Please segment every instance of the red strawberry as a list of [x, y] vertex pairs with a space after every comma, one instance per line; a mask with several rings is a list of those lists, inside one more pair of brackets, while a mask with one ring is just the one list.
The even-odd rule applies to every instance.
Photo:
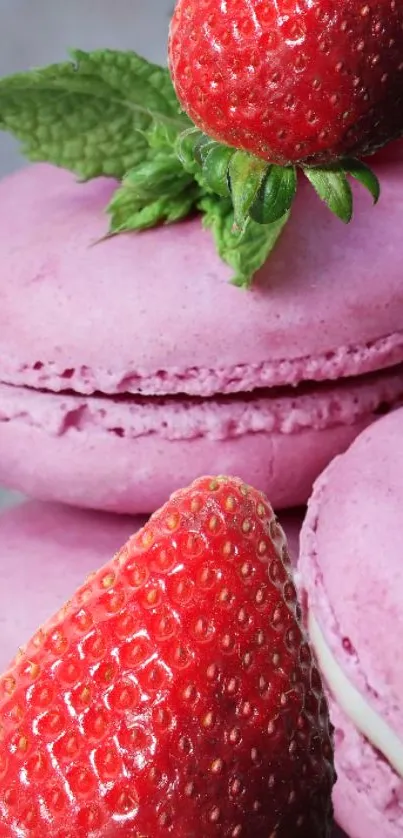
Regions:
[[396, 0], [246, 0], [178, 0], [171, 27], [170, 44], [170, 66], [176, 91], [184, 109], [199, 128], [211, 137], [280, 165], [294, 162], [323, 163], [333, 162], [343, 156], [364, 156], [403, 133], [403, 4]]
[[38, 632], [0, 681], [0, 838], [71, 838], [145, 836], [149, 838], [214, 838], [323, 838], [330, 835], [331, 793], [334, 777], [328, 711], [316, 665], [302, 629], [284, 536], [265, 497], [234, 478], [200, 478], [188, 489], [175, 494], [104, 568], [92, 576], [60, 613]]

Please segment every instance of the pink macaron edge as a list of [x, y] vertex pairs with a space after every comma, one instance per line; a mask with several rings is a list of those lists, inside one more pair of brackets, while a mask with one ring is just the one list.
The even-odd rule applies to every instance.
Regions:
[[68, 388], [81, 392], [162, 394], [182, 392], [206, 397], [216, 393], [243, 392], [261, 387], [295, 384], [302, 380], [332, 380], [391, 366], [403, 360], [403, 295], [400, 271], [400, 232], [391, 220], [400, 216], [403, 167], [383, 177], [384, 198], [375, 215], [364, 192], [358, 193], [356, 217], [346, 230], [323, 209], [310, 187], [301, 186], [292, 218], [266, 266], [259, 273], [252, 291], [245, 295], [229, 283], [231, 271], [218, 257], [210, 232], [202, 229], [200, 219], [102, 241], [108, 228], [105, 207], [116, 185], [111, 180], [101, 179], [78, 185], [71, 174], [42, 163], [22, 170], [0, 182], [0, 219], [3, 233], [0, 254], [3, 276], [0, 288], [0, 352], [2, 360], [0, 381], [57, 391]]
[[[330, 650], [349, 679], [369, 704], [401, 735], [402, 729], [401, 711], [393, 701], [393, 694], [397, 695], [396, 688], [391, 685], [392, 695], [386, 700], [385, 691], [390, 678], [393, 657], [396, 672], [396, 653], [386, 634], [390, 635], [372, 613], [365, 638], [359, 639], [356, 631], [351, 640], [352, 623], [343, 619], [344, 603], [357, 593], [355, 576], [364, 572], [360, 558], [356, 571], [351, 549], [354, 530], [357, 550], [362, 554], [366, 530], [360, 528], [361, 518], [357, 511], [360, 494], [370, 510], [368, 524], [377, 522], [376, 509], [382, 534], [385, 530], [377, 501], [396, 505], [393, 496], [388, 499], [388, 463], [397, 459], [397, 472], [402, 459], [401, 452], [397, 458], [392, 429], [403, 428], [403, 411], [401, 410], [378, 421], [357, 438], [347, 452], [334, 460], [316, 482], [301, 531], [298, 582], [303, 596], [306, 613], [310, 609], [316, 618]], [[330, 694], [331, 717], [335, 726], [336, 766], [339, 780], [334, 793], [336, 817], [351, 838], [374, 838], [381, 833], [387, 838], [399, 838], [403, 827], [402, 803], [403, 797], [403, 782], [388, 763], [357, 730]], [[341, 537], [336, 535], [339, 526], [343, 527], [346, 505], [350, 506], [351, 526], [343, 554], [343, 564], [337, 585], [338, 566], [335, 562], [335, 551]], [[379, 569], [379, 590], [383, 591], [381, 577], [390, 592], [385, 603], [385, 620], [390, 606], [391, 614], [388, 624], [393, 622], [393, 603], [398, 593], [394, 594], [393, 572], [385, 568], [385, 574]], [[330, 557], [322, 555], [331, 536], [326, 529], [333, 526], [335, 540]], [[392, 565], [399, 560], [399, 554], [392, 547], [393, 533], [386, 554]], [[379, 547], [374, 536], [367, 547], [375, 558]], [[382, 457], [382, 443], [374, 450], [374, 438], [381, 442], [383, 436], [387, 458]], [[368, 653], [372, 644], [378, 651], [376, 672], [372, 664], [375, 652]], [[365, 588], [369, 597], [373, 597], [368, 570]], [[331, 498], [332, 504], [323, 523], [323, 510]], [[340, 498], [340, 524], [337, 515], [338, 498]], [[383, 478], [377, 481], [376, 474], [378, 467]], [[345, 503], [342, 497], [344, 487]]]

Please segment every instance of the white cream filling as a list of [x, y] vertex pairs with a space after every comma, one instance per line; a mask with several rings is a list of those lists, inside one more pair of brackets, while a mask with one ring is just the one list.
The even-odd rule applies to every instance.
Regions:
[[337, 662], [325, 639], [313, 614], [309, 611], [308, 620], [308, 628], [312, 643], [315, 649], [320, 669], [331, 693], [339, 706], [353, 723], [359, 732], [382, 754], [399, 776], [403, 778], [403, 743], [391, 728], [382, 718], [366, 701], [357, 689], [349, 680]]

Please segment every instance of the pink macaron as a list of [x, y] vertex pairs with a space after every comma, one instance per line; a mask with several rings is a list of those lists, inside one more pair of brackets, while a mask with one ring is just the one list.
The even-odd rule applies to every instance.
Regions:
[[336, 768], [338, 775], [334, 796], [336, 819], [351, 838], [401, 838], [403, 831], [403, 670], [401, 655], [403, 623], [403, 410], [398, 410], [366, 429], [345, 453], [334, 460], [316, 483], [302, 531], [299, 567], [300, 583], [304, 591], [308, 625], [329, 694], [332, 721], [335, 726]]
[[210, 232], [203, 229], [199, 218], [137, 234], [124, 235], [102, 241], [108, 229], [105, 207], [116, 185], [106, 178], [79, 185], [71, 174], [47, 165], [34, 165], [0, 183], [1, 262], [0, 289], [0, 482], [40, 499], [123, 513], [146, 513], [159, 506], [177, 485], [185, 485], [201, 473], [235, 473], [266, 492], [277, 509], [306, 502], [314, 480], [335, 454], [345, 450], [358, 433], [384, 411], [399, 403], [403, 395], [403, 306], [401, 215], [403, 208], [403, 166], [384, 172], [382, 201], [375, 211], [362, 190], [356, 195], [356, 218], [347, 229], [324, 209], [310, 187], [302, 184], [291, 221], [250, 293], [230, 285], [231, 271], [218, 257]]

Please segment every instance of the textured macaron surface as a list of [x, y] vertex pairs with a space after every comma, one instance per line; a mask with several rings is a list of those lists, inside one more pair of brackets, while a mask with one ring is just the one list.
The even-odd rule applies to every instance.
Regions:
[[363, 432], [346, 453], [336, 459], [318, 481], [310, 504], [302, 542], [301, 571], [310, 573], [309, 604], [339, 659], [341, 640], [346, 663], [350, 660], [349, 671], [360, 690], [382, 715], [386, 714], [390, 723], [403, 740], [403, 668], [399, 661], [399, 644], [403, 632], [403, 411], [399, 409], [378, 421]]
[[403, 165], [382, 173], [383, 200], [374, 214], [367, 196], [357, 194], [356, 217], [347, 229], [325, 212], [311, 188], [302, 186], [292, 219], [266, 266], [259, 272], [253, 291], [245, 295], [229, 283], [231, 272], [216, 253], [210, 231], [203, 230], [199, 219], [141, 233], [125, 235], [101, 241], [108, 229], [105, 207], [115, 187], [113, 180], [101, 179], [79, 185], [71, 174], [40, 163], [16, 173], [0, 183], [1, 258], [0, 299], [0, 378], [3, 382], [79, 392], [163, 394], [180, 392], [201, 396], [250, 390], [256, 388], [352, 375], [400, 362], [403, 357], [403, 296], [400, 219], [403, 205]]
[[290, 388], [206, 399], [187, 397], [124, 397], [82, 396], [71, 393], [54, 393], [0, 383], [0, 482], [44, 501], [54, 500], [82, 507], [122, 513], [148, 513], [160, 505], [179, 483], [184, 485], [206, 471], [236, 474], [265, 491], [278, 509], [305, 503], [317, 476], [337, 453], [346, 449], [355, 437], [388, 406], [400, 404], [403, 397], [402, 366], [357, 378]]
[[[334, 660], [367, 704], [388, 727], [403, 751], [403, 670], [400, 645], [403, 632], [403, 410], [399, 409], [376, 422], [358, 437], [347, 452], [334, 460], [316, 483], [302, 531], [299, 567], [302, 585], [306, 592], [308, 613], [314, 616]], [[385, 835], [403, 835], [403, 776], [399, 776], [379, 750], [371, 746], [371, 737], [362, 735], [358, 724], [345, 708], [338, 707], [338, 696], [330, 690], [333, 721], [336, 726], [336, 761], [339, 772], [355, 791], [357, 805], [365, 807], [366, 815], [354, 818], [353, 838], [365, 836], [366, 816], [370, 825], [377, 823], [377, 812], [385, 816]], [[340, 809], [346, 828], [346, 806], [336, 787], [336, 815]]]
[[235, 394], [204, 399], [195, 397], [160, 397], [126, 396], [105, 398], [100, 394], [88, 396], [68, 392], [54, 393], [0, 383], [0, 424], [8, 422], [42, 429], [52, 436], [62, 436], [69, 431], [132, 439], [158, 434], [159, 440], [197, 440], [201, 438], [217, 441], [239, 438], [247, 434], [271, 433], [290, 435], [310, 430], [322, 431], [344, 425], [348, 426], [372, 418], [387, 405], [394, 406], [403, 400], [403, 364], [395, 367], [355, 378], [306, 386], [261, 390], [251, 394]]

